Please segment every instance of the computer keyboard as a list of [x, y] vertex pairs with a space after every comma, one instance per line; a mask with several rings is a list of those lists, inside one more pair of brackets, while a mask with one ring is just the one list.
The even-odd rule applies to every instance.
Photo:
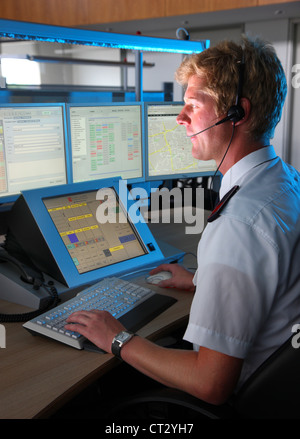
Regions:
[[148, 322], [160, 313], [177, 301], [173, 298], [158, 294], [149, 289], [127, 281], [114, 277], [104, 279], [78, 293], [75, 297], [44, 313], [25, 323], [23, 326], [32, 333], [42, 335], [56, 340], [78, 349], [97, 350], [86, 338], [76, 332], [65, 330], [66, 318], [75, 311], [96, 309], [109, 311], [113, 316], [122, 322], [127, 329], [135, 331]]

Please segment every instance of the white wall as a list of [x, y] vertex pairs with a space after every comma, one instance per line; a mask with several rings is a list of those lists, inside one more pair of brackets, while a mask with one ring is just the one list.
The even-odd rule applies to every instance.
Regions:
[[[78, 64], [72, 66], [73, 74], [73, 85], [94, 86], [114, 86], [121, 87], [121, 67], [105, 66], [95, 66]], [[89, 60], [114, 61], [120, 61], [120, 50], [107, 48], [82, 46], [78, 45], [79, 46], [73, 46], [73, 58], [81, 58]]]
[[[48, 62], [42, 62], [37, 64], [39, 65], [41, 77], [41, 83], [44, 85], [69, 85], [92, 86], [121, 86], [121, 71], [120, 67], [103, 66], [98, 66], [79, 64]], [[0, 44], [1, 56], [9, 55], [8, 56], [16, 55], [25, 57], [28, 55], [45, 56], [59, 58], [80, 58], [90, 60], [113, 61], [120, 61], [120, 50], [107, 48], [94, 47], [66, 44], [30, 41], [28, 42], [4, 43]]]
[[[143, 52], [143, 62], [154, 64], [154, 67], [143, 68], [143, 87], [144, 91], [163, 91], [163, 82], [173, 82], [174, 90], [173, 88], [174, 93], [173, 98], [174, 101], [182, 101], [182, 88], [178, 85], [174, 79], [174, 75], [175, 71], [182, 61], [183, 56], [180, 54], [153, 52]], [[132, 68], [128, 73], [128, 86], [135, 86], [135, 74]], [[128, 61], [134, 62], [135, 58], [133, 53], [128, 53]]]

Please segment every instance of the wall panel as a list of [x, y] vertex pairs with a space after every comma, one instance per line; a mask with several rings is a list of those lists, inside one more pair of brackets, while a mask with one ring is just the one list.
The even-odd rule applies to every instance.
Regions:
[[284, 0], [200, 0], [189, 0], [185, 2], [181, 0], [1, 0], [0, 18], [65, 26], [76, 26], [101, 23], [108, 23], [124, 21], [148, 19], [180, 15], [219, 11], [258, 6], [285, 3]]

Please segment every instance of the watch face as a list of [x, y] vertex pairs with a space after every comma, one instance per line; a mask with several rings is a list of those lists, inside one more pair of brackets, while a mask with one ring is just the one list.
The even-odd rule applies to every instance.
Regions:
[[132, 335], [126, 332], [123, 332], [119, 334], [117, 338], [119, 340], [117, 341], [123, 342], [127, 340], [127, 339]]
[[134, 335], [133, 333], [125, 331], [122, 331], [114, 337], [111, 348], [112, 353], [121, 359], [120, 351], [121, 351], [122, 346], [128, 342]]

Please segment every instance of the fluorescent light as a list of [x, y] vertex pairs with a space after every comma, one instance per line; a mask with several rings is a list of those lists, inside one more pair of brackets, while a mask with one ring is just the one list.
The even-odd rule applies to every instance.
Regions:
[[107, 32], [102, 32], [63, 27], [45, 25], [34, 23], [21, 22], [6, 20], [0, 20], [0, 36], [5, 37], [24, 40], [34, 40], [60, 43], [85, 45], [145, 51], [166, 52], [188, 54], [201, 52], [210, 45], [208, 40], [196, 41], [149, 37], [137, 35], [126, 35]]

